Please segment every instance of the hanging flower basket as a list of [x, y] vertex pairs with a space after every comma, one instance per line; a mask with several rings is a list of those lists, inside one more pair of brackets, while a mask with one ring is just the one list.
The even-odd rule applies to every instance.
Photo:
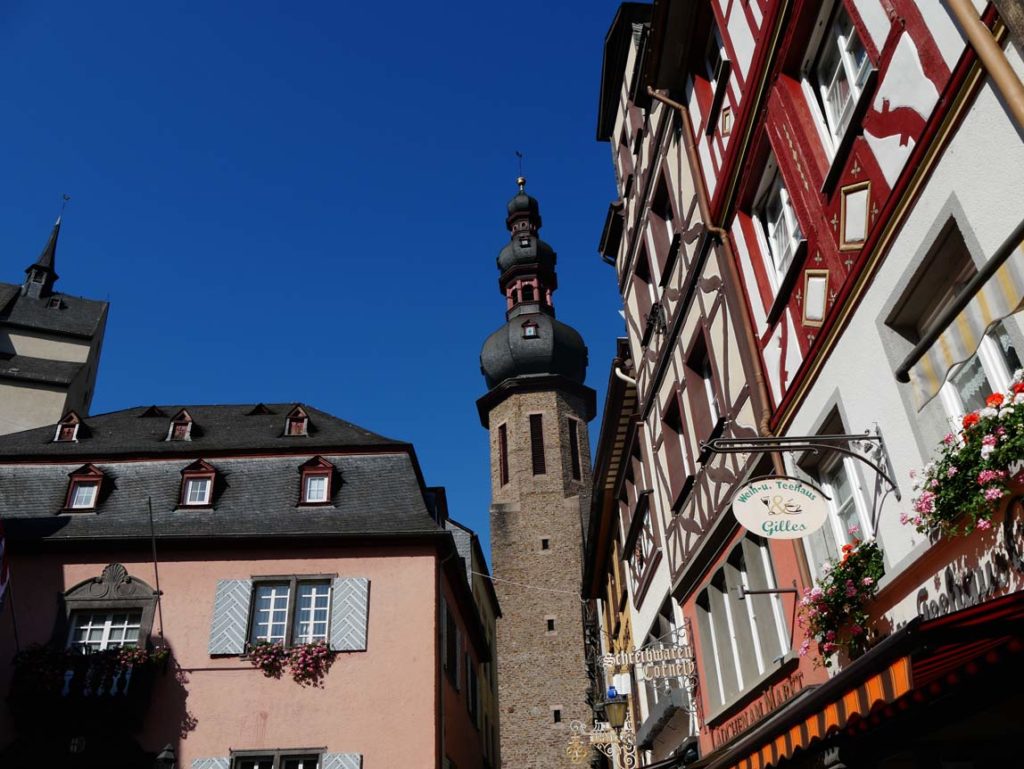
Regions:
[[247, 656], [250, 663], [268, 678], [280, 679], [286, 670], [290, 671], [292, 678], [302, 686], [322, 687], [324, 678], [332, 665], [336, 655], [323, 640], [309, 643], [299, 644], [287, 648], [281, 642], [258, 642], [247, 647]]
[[323, 680], [334, 661], [335, 654], [324, 641], [310, 643], [293, 646], [290, 651], [288, 663], [293, 679], [302, 686], [323, 687]]
[[990, 394], [985, 407], [963, 417], [961, 430], [945, 435], [936, 458], [925, 466], [920, 474], [912, 474], [918, 495], [913, 501], [913, 514], [901, 514], [901, 521], [922, 533], [938, 532], [949, 536], [966, 535], [977, 529], [986, 530], [992, 527], [991, 520], [1010, 491], [1010, 486], [1023, 482], [1024, 454], [1024, 373], [1018, 369], [1008, 392]]
[[855, 540], [852, 544], [843, 545], [841, 558], [832, 560], [823, 567], [824, 573], [813, 588], [806, 590], [801, 600], [798, 620], [805, 636], [800, 651], [802, 656], [809, 652], [812, 643], [816, 643], [818, 659], [828, 668], [833, 664], [833, 655], [843, 650], [852, 658], [863, 652], [868, 619], [866, 608], [877, 592], [879, 579], [885, 574], [882, 551], [874, 540], [863, 541]]
[[280, 679], [284, 671], [288, 658], [288, 652], [282, 643], [261, 641], [247, 646], [247, 658], [254, 668], [258, 669], [268, 678]]

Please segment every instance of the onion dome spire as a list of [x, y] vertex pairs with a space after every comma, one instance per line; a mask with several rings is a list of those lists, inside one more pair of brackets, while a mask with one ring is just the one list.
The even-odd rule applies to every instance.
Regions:
[[522, 380], [532, 377], [563, 377], [577, 385], [583, 385], [587, 363], [587, 349], [580, 334], [570, 326], [555, 319], [552, 296], [557, 287], [555, 250], [537, 236], [542, 223], [538, 201], [525, 192], [526, 179], [521, 176], [517, 180], [519, 190], [507, 205], [506, 226], [510, 233], [510, 241], [498, 254], [499, 286], [506, 300], [506, 323], [487, 339], [481, 352], [481, 366], [488, 388], [494, 388], [507, 380]]

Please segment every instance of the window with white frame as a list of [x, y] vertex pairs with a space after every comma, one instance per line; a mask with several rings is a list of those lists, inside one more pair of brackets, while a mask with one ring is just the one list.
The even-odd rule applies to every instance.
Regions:
[[262, 752], [258, 754], [235, 754], [232, 759], [232, 769], [320, 769], [320, 755], [316, 753], [297, 753], [276, 751], [278, 752]]
[[746, 691], [777, 665], [778, 660], [789, 650], [789, 636], [780, 596], [776, 594], [749, 595], [745, 592], [769, 590], [777, 588], [767, 541], [749, 533], [734, 546], [723, 565], [715, 572], [706, 588], [699, 593], [696, 601], [698, 628], [701, 638], [708, 639], [701, 646], [709, 698], [714, 709], [721, 708], [742, 692]]
[[185, 480], [185, 488], [184, 501], [186, 505], [205, 505], [209, 503], [211, 494], [212, 484], [212, 479], [203, 477], [204, 478], [189, 478]]
[[820, 115], [831, 145], [831, 154], [835, 153], [850, 123], [872, 68], [867, 51], [849, 14], [840, 0], [823, 19], [804, 64], [804, 76], [813, 97], [814, 106]]
[[772, 269], [769, 270], [777, 288], [786, 274], [803, 238], [803, 234], [795, 213], [791, 198], [782, 177], [776, 159], [772, 156], [767, 166], [754, 210], [754, 216], [759, 222], [768, 252], [768, 260]]
[[804, 545], [813, 576], [821, 577], [823, 564], [840, 555], [842, 545], [873, 536], [869, 511], [854, 459], [837, 455], [826, 459], [817, 469], [815, 474], [822, 490], [829, 499], [829, 517], [820, 529], [803, 538]]
[[91, 509], [95, 507], [99, 485], [98, 481], [76, 481], [72, 483], [69, 506], [72, 509]]
[[257, 582], [253, 588], [253, 607], [249, 638], [251, 643], [262, 642], [281, 643], [287, 645], [311, 643], [328, 640], [331, 588], [329, 580], [306, 580], [293, 579], [285, 581]]
[[328, 486], [328, 476], [325, 474], [307, 474], [305, 478], [304, 498], [304, 502], [309, 503], [319, 503], [326, 502], [328, 498], [327, 488]]
[[136, 647], [139, 641], [142, 616], [142, 610], [134, 611], [76, 611], [71, 614], [71, 626], [68, 647], [86, 653], [96, 652], [125, 646]]

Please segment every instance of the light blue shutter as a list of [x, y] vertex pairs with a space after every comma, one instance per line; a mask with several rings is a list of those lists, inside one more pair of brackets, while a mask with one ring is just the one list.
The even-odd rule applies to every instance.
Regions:
[[345, 577], [332, 580], [330, 643], [331, 649], [337, 651], [365, 651], [367, 641], [368, 595], [369, 582], [366, 578]]
[[213, 610], [209, 646], [209, 654], [214, 655], [242, 654], [245, 650], [246, 634], [252, 590], [252, 580], [242, 580], [220, 580], [217, 585]]
[[322, 769], [361, 769], [362, 765], [362, 758], [361, 754], [355, 753], [323, 753], [321, 763]]
[[200, 758], [193, 760], [191, 765], [192, 769], [230, 769], [230, 758]]

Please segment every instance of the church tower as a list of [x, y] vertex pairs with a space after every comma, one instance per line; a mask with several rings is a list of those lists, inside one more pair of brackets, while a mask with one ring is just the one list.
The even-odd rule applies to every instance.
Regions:
[[94, 390], [108, 309], [107, 303], [68, 295], [57, 290], [56, 253], [61, 224], [58, 218], [39, 257], [25, 269], [25, 278], [20, 285], [0, 282], [0, 435], [53, 424], [56, 437], [60, 422], [70, 428], [87, 415]]
[[509, 203], [506, 224], [512, 239], [498, 254], [499, 285], [506, 302], [506, 323], [488, 337], [481, 351], [481, 367], [489, 391], [476, 402], [482, 422], [490, 434], [492, 501], [490, 513], [494, 583], [503, 615], [496, 626], [502, 762], [504, 766], [543, 769], [571, 766], [565, 751], [570, 737], [569, 722], [576, 719], [588, 722], [587, 687], [580, 598], [582, 531], [590, 501], [591, 467], [587, 424], [595, 414], [595, 392], [584, 385], [588, 352], [580, 333], [555, 318], [552, 296], [557, 287], [555, 251], [537, 236], [542, 222], [537, 201], [525, 193], [525, 179], [519, 177], [519, 191]]

